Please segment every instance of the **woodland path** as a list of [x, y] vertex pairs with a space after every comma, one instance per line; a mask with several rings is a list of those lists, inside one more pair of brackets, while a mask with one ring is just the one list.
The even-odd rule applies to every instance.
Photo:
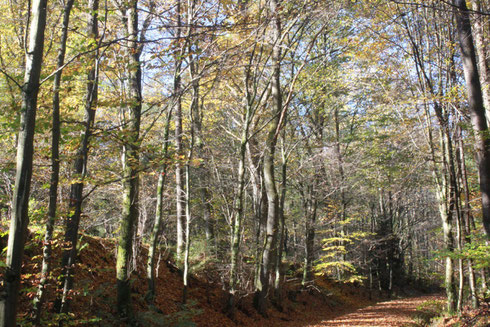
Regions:
[[339, 327], [343, 326], [356, 327], [366, 327], [383, 326], [390, 327], [407, 325], [411, 322], [418, 306], [427, 301], [444, 299], [441, 295], [427, 295], [425, 296], [411, 297], [380, 302], [370, 306], [357, 309], [353, 311], [332, 318], [328, 318], [310, 325], [304, 325], [310, 327]]

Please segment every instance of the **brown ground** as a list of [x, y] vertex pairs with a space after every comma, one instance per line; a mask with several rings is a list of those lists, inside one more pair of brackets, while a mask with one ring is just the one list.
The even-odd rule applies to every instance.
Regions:
[[[223, 311], [227, 297], [219, 282], [213, 274], [213, 267], [208, 268], [208, 274], [202, 273], [199, 278], [191, 277], [189, 294], [192, 310], [184, 311], [181, 305], [182, 289], [182, 279], [179, 270], [166, 258], [161, 259], [158, 272], [157, 287], [156, 310], [150, 310], [143, 299], [147, 288], [145, 277], [145, 262], [147, 255], [146, 249], [142, 248], [139, 253], [132, 286], [132, 300], [133, 306], [143, 326], [176, 326], [178, 322], [192, 320], [199, 327], [252, 326], [262, 327], [287, 326], [398, 326], [409, 321], [417, 305], [435, 297], [423, 296], [377, 303], [368, 299], [368, 291], [360, 287], [342, 285], [323, 279], [317, 279], [316, 286], [305, 290], [300, 290], [298, 279], [289, 281], [285, 288], [283, 307], [281, 311], [271, 305], [267, 319], [257, 314], [253, 307], [251, 295], [243, 297], [239, 302], [234, 321], [230, 319]], [[75, 289], [72, 295], [71, 313], [69, 320], [72, 326], [126, 326], [115, 318], [115, 241], [105, 239], [83, 236], [80, 243], [81, 247], [75, 274]], [[38, 278], [41, 256], [41, 240], [36, 240], [32, 235], [26, 247], [23, 270], [19, 322], [23, 325], [28, 324], [30, 312]], [[55, 298], [55, 279], [53, 279], [48, 294], [43, 326], [57, 326], [59, 318], [53, 311], [53, 302]], [[58, 276], [59, 264], [54, 261], [54, 276]], [[54, 257], [60, 258], [60, 247], [55, 251]], [[1, 247], [6, 246], [5, 236], [0, 242]]]
[[349, 313], [343, 314], [339, 316], [328, 318], [317, 323], [303, 325], [314, 327], [340, 327], [342, 326], [357, 327], [385, 326], [390, 327], [408, 325], [412, 320], [416, 312], [416, 308], [426, 301], [442, 300], [443, 296], [431, 296], [427, 295], [425, 296], [413, 297], [401, 299], [396, 299], [377, 303], [373, 305], [355, 310]]

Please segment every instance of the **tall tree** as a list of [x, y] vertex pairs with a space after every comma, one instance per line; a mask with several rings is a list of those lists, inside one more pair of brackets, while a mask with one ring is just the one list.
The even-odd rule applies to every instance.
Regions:
[[120, 316], [127, 319], [131, 322], [133, 318], [133, 314], [131, 306], [130, 263], [132, 255], [134, 228], [139, 216], [139, 182], [140, 160], [139, 156], [140, 146], [140, 133], [142, 102], [142, 72], [140, 59], [145, 41], [145, 33], [149, 26], [154, 2], [150, 2], [150, 10], [140, 32], [139, 27], [138, 0], [132, 0], [127, 3], [127, 7], [122, 8], [124, 23], [126, 30], [128, 55], [128, 98], [123, 111], [123, 135], [124, 139], [123, 150], [123, 190], [124, 188], [122, 214], [118, 239], [116, 268], [117, 286], [117, 311]]
[[47, 0], [33, 0], [30, 15], [29, 40], [28, 47], [26, 52], [24, 84], [22, 86], [22, 100], [20, 128], [17, 147], [17, 160], [15, 184], [13, 196], [12, 212], [6, 261], [7, 268], [4, 277], [4, 290], [0, 296], [0, 325], [4, 327], [12, 327], [16, 326], [17, 303], [19, 290], [24, 247], [28, 230], [29, 218], [28, 213], [30, 190], [31, 184], [36, 114], [39, 89], [39, 81], [43, 57], [44, 35], [46, 25], [47, 5]]
[[487, 126], [490, 121], [490, 70], [489, 63], [490, 59], [488, 46], [488, 42], [485, 42], [485, 34], [486, 32], [485, 25], [488, 31], [488, 21], [484, 21], [486, 16], [482, 14], [482, 10], [485, 10], [484, 5], [485, 1], [479, 0], [471, 0], [473, 12], [473, 17], [472, 21], [473, 25], [473, 30], [477, 55], [478, 55], [478, 59], [479, 75], [482, 88], [483, 98], [487, 120]]
[[184, 248], [184, 228], [185, 206], [185, 196], [183, 187], [184, 181], [184, 175], [182, 163], [183, 150], [182, 137], [182, 86], [181, 80], [183, 56], [186, 48], [182, 43], [181, 37], [182, 33], [181, 0], [177, 0], [176, 7], [176, 21], [177, 21], [175, 33], [176, 44], [178, 45], [174, 57], [175, 61], [175, 65], [173, 85], [173, 91], [176, 98], [175, 105], [175, 145], [177, 156], [175, 172], [176, 184], [176, 209], [177, 231], [177, 242], [176, 255], [177, 261], [181, 261]]
[[[87, 167], [89, 147], [89, 142], [94, 124], [98, 93], [98, 54], [96, 50], [92, 55], [91, 60], [87, 73], [87, 79], [85, 100], [84, 107], [84, 123], [83, 130], [73, 166], [73, 175], [75, 180], [70, 187], [69, 214], [66, 221], [65, 240], [67, 247], [63, 253], [62, 261], [61, 286], [63, 290], [61, 299], [57, 301], [60, 312], [68, 312], [70, 301], [69, 293], [73, 287], [73, 271], [76, 259], [77, 253], [78, 232], [82, 210], [84, 182], [87, 172]], [[89, 7], [90, 15], [88, 21], [88, 33], [97, 45], [98, 31], [98, 16], [99, 0], [89, 0]]]
[[[34, 315], [33, 320], [35, 324], [39, 324], [45, 295], [45, 289], [48, 281], [48, 277], [51, 270], [51, 260], [53, 232], [56, 219], [57, 207], [60, 161], [59, 154], [60, 132], [60, 92], [61, 80], [65, 58], [67, 38], [71, 11], [73, 6], [74, 0], [68, 0], [64, 6], [61, 38], [57, 58], [57, 71], [54, 78], [53, 91], [52, 124], [51, 159], [51, 173], [49, 193], [48, 218], [46, 225], [46, 230], [43, 249], [43, 258], [39, 286], [37, 294], [34, 300]], [[93, 28], [89, 25], [89, 33], [93, 33]], [[90, 81], [91, 71], [88, 76]], [[96, 38], [96, 30], [94, 35]], [[95, 12], [91, 15], [96, 15]], [[94, 21], [88, 20], [92, 23]]]
[[453, 0], [453, 4], [459, 9], [456, 11], [457, 25], [457, 30], [461, 52], [465, 79], [468, 97], [468, 102], [471, 120], [476, 140], [475, 145], [477, 156], [482, 204], [482, 209], [483, 223], [486, 234], [488, 240], [490, 240], [490, 138], [488, 135], [488, 127], [486, 118], [481, 85], [478, 72], [475, 48], [474, 45], [469, 13], [465, 0]]
[[163, 220], [164, 189], [166, 178], [168, 171], [168, 149], [169, 145], [170, 123], [172, 118], [173, 104], [171, 106], [168, 112], [164, 130], [162, 150], [162, 163], [159, 170], [157, 186], [157, 199], [154, 225], [150, 237], [150, 243], [148, 252], [147, 269], [147, 273], [148, 291], [146, 295], [146, 300], [151, 304], [153, 304], [156, 293], [155, 284], [155, 261], [158, 242], [161, 231], [161, 227]]
[[281, 29], [280, 8], [277, 0], [270, 0], [270, 6], [272, 33], [273, 37], [272, 40], [273, 44], [271, 57], [272, 63], [271, 95], [272, 99], [272, 119], [268, 127], [268, 132], [264, 152], [264, 163], [263, 168], [268, 207], [264, 245], [262, 253], [260, 271], [260, 286], [256, 291], [255, 300], [256, 308], [261, 314], [266, 315], [267, 305], [267, 301], [266, 297], [269, 291], [269, 284], [271, 268], [274, 261], [273, 256], [277, 237], [278, 215], [279, 204], [274, 172], [274, 159], [277, 141], [283, 118], [283, 113], [282, 94], [280, 81], [281, 77], [281, 37], [282, 33]]

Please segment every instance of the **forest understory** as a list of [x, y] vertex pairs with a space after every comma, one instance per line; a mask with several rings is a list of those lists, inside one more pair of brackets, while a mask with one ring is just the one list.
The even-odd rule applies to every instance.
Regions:
[[[489, 304], [484, 302], [479, 310], [466, 309], [462, 316], [444, 316], [442, 312], [446, 299], [441, 289], [436, 286], [407, 285], [402, 288], [397, 288], [390, 294], [358, 285], [341, 283], [325, 277], [317, 277], [314, 282], [305, 287], [301, 286], [301, 274], [287, 276], [283, 290], [281, 306], [272, 303], [265, 317], [254, 309], [252, 294], [243, 294], [238, 301], [235, 315], [231, 319], [225, 308], [228, 294], [224, 289], [219, 275], [211, 263], [201, 267], [200, 271], [190, 277], [189, 303], [182, 305], [182, 272], [169, 257], [168, 252], [162, 252], [159, 256], [156, 296], [154, 305], [149, 305], [145, 300], [146, 287], [144, 260], [147, 255], [147, 247], [141, 247], [137, 255], [131, 284], [132, 294], [131, 300], [135, 311], [135, 320], [130, 323], [120, 319], [115, 309], [116, 298], [115, 267], [115, 240], [82, 235], [75, 273], [78, 277], [71, 295], [71, 314], [58, 314], [54, 308], [56, 296], [56, 279], [51, 277], [47, 293], [46, 306], [41, 319], [41, 326], [196, 326], [201, 327], [230, 326], [287, 326], [330, 327], [350, 326], [354, 327], [383, 326], [421, 327], [426, 326], [474, 326], [483, 327], [489, 325]], [[39, 281], [39, 267], [41, 263], [42, 243], [35, 233], [31, 233], [26, 248], [22, 274], [21, 297], [18, 318], [19, 326], [30, 326], [32, 319], [32, 303]], [[5, 247], [7, 239], [5, 233], [0, 239], [0, 246]], [[61, 250], [55, 247], [55, 255]]]

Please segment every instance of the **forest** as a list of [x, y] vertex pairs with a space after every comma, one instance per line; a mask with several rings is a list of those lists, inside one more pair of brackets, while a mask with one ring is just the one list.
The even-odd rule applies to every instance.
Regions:
[[[266, 326], [268, 317], [286, 309], [303, 292], [327, 298], [324, 282], [386, 298], [397, 298], [404, 289], [416, 289], [442, 296], [439, 314], [449, 316], [489, 307], [490, 241], [490, 0], [0, 0], [0, 188], [0, 326], [195, 326], [186, 317], [172, 324], [164, 287], [175, 284], [178, 311], [192, 317], [196, 291], [206, 289], [207, 303], [216, 290], [223, 315], [236, 325], [247, 325], [236, 317], [246, 314], [263, 317], [258, 326]], [[81, 304], [108, 309], [81, 321]], [[248, 299], [253, 309], [243, 309]], [[104, 262], [97, 269], [91, 261]]]

